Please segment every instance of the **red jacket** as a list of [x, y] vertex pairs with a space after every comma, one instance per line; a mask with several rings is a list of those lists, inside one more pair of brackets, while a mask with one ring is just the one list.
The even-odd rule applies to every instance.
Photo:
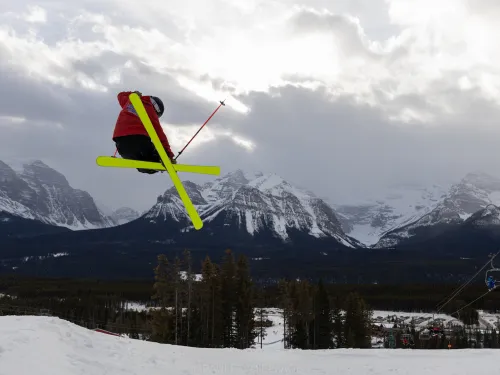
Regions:
[[[118, 117], [112, 138], [133, 135], [142, 135], [149, 136], [141, 120], [136, 113], [134, 108], [129, 100], [129, 96], [132, 92], [129, 91], [125, 92], [120, 92], [117, 96], [118, 101], [122, 109]], [[160, 124], [158, 116], [152, 104], [149, 96], [141, 96], [142, 102], [158, 136], [167, 154], [171, 159], [175, 157], [171, 149], [167, 138]]]

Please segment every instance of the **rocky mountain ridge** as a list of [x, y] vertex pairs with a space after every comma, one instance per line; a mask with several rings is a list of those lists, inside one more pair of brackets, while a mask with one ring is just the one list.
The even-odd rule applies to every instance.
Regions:
[[64, 175], [49, 167], [41, 161], [37, 160], [30, 163], [24, 164], [22, 170], [16, 171], [4, 162], [0, 161], [0, 210], [22, 218], [37, 220], [43, 223], [64, 227], [74, 230], [105, 228], [114, 225], [111, 219], [107, 217], [99, 210], [90, 194], [85, 191], [71, 187]]

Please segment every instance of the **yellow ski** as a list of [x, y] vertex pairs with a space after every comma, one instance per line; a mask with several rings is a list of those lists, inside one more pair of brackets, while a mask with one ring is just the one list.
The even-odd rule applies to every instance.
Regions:
[[[139, 168], [166, 171], [166, 168], [161, 163], [151, 162], [129, 159], [118, 158], [109, 156], [99, 156], [96, 160], [97, 165], [104, 167], [127, 168], [131, 168], [135, 169]], [[176, 172], [182, 172], [202, 174], [213, 175], [220, 175], [220, 167], [216, 166], [201, 166], [182, 164], [173, 164], [172, 166]]]

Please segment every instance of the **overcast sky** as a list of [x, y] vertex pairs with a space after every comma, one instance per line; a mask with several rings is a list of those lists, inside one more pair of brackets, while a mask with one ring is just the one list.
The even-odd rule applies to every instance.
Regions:
[[[122, 90], [136, 90], [161, 97], [167, 108], [161, 122], [176, 155], [225, 96], [227, 106], [221, 109], [179, 159], [181, 163], [221, 165], [223, 174], [238, 169], [275, 173], [338, 204], [383, 191], [384, 186], [400, 182], [441, 183], [457, 180], [469, 171], [480, 170], [500, 176], [500, 50], [498, 46], [500, 7], [499, 0], [243, 0], [151, 0], [143, 4], [130, 0], [1, 0], [0, 9], [0, 160], [39, 159], [63, 173], [74, 187], [89, 191], [95, 198], [113, 208], [129, 206], [139, 210], [148, 209], [171, 183], [166, 174], [144, 175], [132, 170], [106, 169], [95, 165], [97, 155], [113, 155], [115, 148], [111, 138], [119, 108], [115, 95]], [[182, 180], [203, 181], [205, 177], [181, 173]]]

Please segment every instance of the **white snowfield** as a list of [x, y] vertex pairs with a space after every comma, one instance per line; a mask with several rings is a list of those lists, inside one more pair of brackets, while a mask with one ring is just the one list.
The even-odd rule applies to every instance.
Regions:
[[359, 375], [363, 374], [378, 375], [386, 374], [411, 375], [437, 374], [444, 375], [490, 375], [498, 372], [498, 350], [362, 350], [350, 349], [313, 351], [291, 350], [272, 351], [256, 349], [241, 350], [233, 349], [213, 349], [193, 348], [153, 343], [108, 335], [83, 328], [58, 318], [26, 316], [1, 316], [0, 321], [0, 375], [161, 375], [187, 375], [218, 374], [251, 375], [274, 374], [329, 375]]

